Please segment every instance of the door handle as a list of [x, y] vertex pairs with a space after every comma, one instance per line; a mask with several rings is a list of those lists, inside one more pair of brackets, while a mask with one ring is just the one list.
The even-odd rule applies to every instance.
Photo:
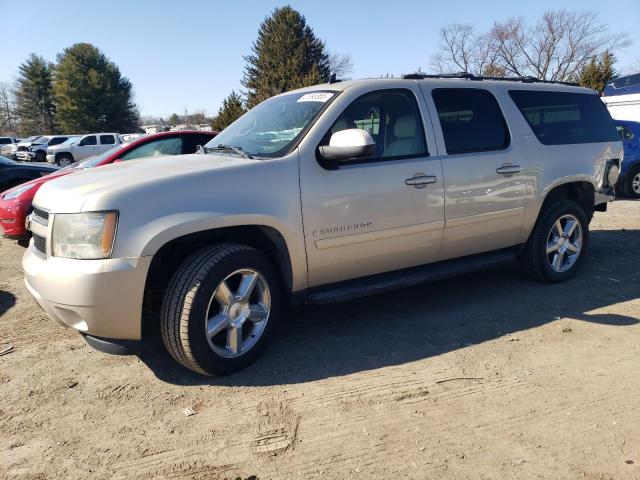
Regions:
[[512, 175], [512, 174], [521, 172], [521, 167], [518, 165], [505, 164], [500, 167], [496, 169], [496, 173], [506, 175]]
[[438, 182], [436, 176], [421, 174], [423, 173], [417, 173], [412, 177], [405, 180], [405, 184], [409, 186], [413, 186], [416, 188], [424, 188], [426, 185]]

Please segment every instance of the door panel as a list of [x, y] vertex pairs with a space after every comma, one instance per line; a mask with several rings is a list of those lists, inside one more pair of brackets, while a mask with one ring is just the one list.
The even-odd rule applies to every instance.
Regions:
[[438, 114], [438, 119], [434, 121], [434, 128], [439, 139], [442, 151], [448, 153], [442, 156], [445, 202], [445, 226], [442, 251], [442, 259], [452, 258], [507, 247], [522, 242], [525, 208], [525, 157], [518, 146], [512, 142], [509, 128], [494, 93], [486, 89], [472, 88], [453, 88], [425, 90], [426, 101]]
[[[310, 286], [334, 282], [437, 261], [439, 255], [444, 221], [442, 174], [439, 160], [429, 157], [409, 161], [387, 162], [378, 164], [346, 166], [334, 171], [324, 170], [312, 160], [301, 176], [302, 202]], [[405, 184], [416, 172], [436, 176], [437, 182], [420, 189]]]
[[[513, 162], [513, 152], [511, 150], [498, 153], [488, 153], [471, 155], [451, 156], [443, 158], [443, 169], [445, 181], [445, 213], [446, 223], [443, 244], [443, 258], [450, 258], [502, 248], [520, 243], [522, 235], [525, 209], [525, 182], [522, 161]], [[496, 170], [506, 164], [519, 165], [522, 171], [507, 175], [497, 174]]]
[[[353, 107], [365, 95], [348, 106], [332, 126], [351, 128], [355, 125], [370, 132], [376, 141], [375, 158], [349, 164], [342, 164], [337, 170], [328, 170], [322, 167], [312, 155], [306, 155], [300, 159], [301, 192], [310, 287], [414, 266], [436, 261], [439, 257], [444, 223], [443, 185], [440, 159], [426, 154], [423, 124], [428, 124], [420, 113], [418, 105], [414, 105], [416, 118], [419, 124], [415, 132], [406, 112], [395, 110], [406, 100], [374, 101], [368, 114], [363, 115], [360, 107]], [[415, 104], [415, 92], [409, 92]], [[410, 155], [418, 150], [423, 153]]]

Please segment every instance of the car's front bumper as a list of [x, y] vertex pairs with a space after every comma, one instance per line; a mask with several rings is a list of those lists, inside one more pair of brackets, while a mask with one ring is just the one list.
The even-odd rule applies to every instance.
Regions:
[[48, 163], [55, 164], [55, 154], [47, 154], [46, 156], [46, 160]]
[[23, 205], [21, 202], [13, 200], [5, 200], [0, 198], [0, 234], [10, 238], [19, 238], [24, 237], [28, 234], [25, 225], [28, 206]]
[[30, 160], [29, 152], [27, 151], [19, 151], [21, 152], [17, 152], [16, 156], [17, 160], [22, 161], [26, 161]]
[[81, 333], [104, 339], [129, 340], [141, 340], [141, 324], [142, 303], [147, 273], [152, 257], [124, 258], [97, 260], [79, 260], [50, 257], [46, 259], [35, 253], [31, 244], [24, 255], [22, 263], [25, 275], [25, 283], [30, 293], [45, 312], [53, 319], [62, 325], [73, 328]]

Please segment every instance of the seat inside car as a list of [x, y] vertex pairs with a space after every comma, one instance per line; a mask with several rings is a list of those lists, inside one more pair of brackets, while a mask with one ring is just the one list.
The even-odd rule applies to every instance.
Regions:
[[395, 123], [393, 132], [395, 139], [389, 144], [384, 153], [384, 157], [395, 156], [400, 156], [411, 155], [424, 150], [422, 136], [418, 134], [417, 124], [414, 116], [406, 115], [398, 118]]

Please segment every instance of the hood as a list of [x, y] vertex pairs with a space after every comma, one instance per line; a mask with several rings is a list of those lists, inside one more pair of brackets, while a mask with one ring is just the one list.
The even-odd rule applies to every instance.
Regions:
[[17, 163], [14, 165], [6, 165], [4, 169], [17, 169], [25, 171], [55, 172], [59, 170], [59, 166], [52, 166], [40, 164], [21, 163]]
[[33, 203], [54, 213], [70, 213], [119, 208], [122, 203], [146, 195], [159, 195], [170, 190], [174, 192], [184, 185], [184, 189], [195, 183], [190, 180], [195, 178], [199, 182], [208, 177], [219, 177], [222, 172], [262, 164], [264, 160], [250, 159], [228, 155], [214, 155], [193, 154], [189, 155], [154, 157], [111, 164], [77, 172], [46, 182], [38, 192]]
[[50, 146], [47, 147], [47, 150], [67, 150], [67, 149], [76, 144], [69, 144], [61, 143], [61, 144]]
[[41, 185], [53, 179], [58, 177], [73, 172], [69, 171], [54, 171], [53, 173], [42, 176], [23, 183], [17, 186], [0, 193], [3, 195], [11, 192], [19, 188], [23, 188], [26, 186], [31, 186], [33, 187], [25, 191], [15, 198], [14, 201], [18, 202], [23, 201], [27, 201], [33, 198], [36, 193]]

